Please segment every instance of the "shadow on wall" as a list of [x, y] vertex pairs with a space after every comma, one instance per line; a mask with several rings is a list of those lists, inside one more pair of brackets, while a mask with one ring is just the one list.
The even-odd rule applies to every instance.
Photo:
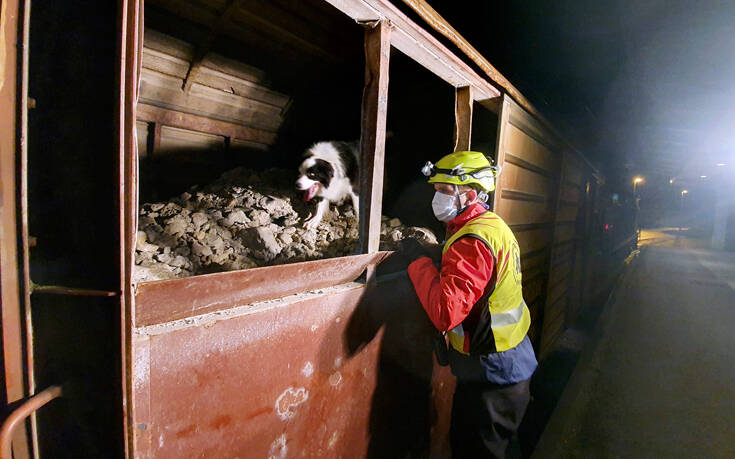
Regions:
[[383, 331], [378, 363], [376, 388], [372, 400], [370, 416], [370, 441], [367, 458], [407, 457], [449, 457], [448, 423], [453, 387], [452, 377], [447, 368], [437, 367], [434, 356], [434, 344], [438, 334], [423, 310], [405, 273], [395, 272], [407, 266], [406, 261], [395, 255], [380, 265], [378, 275], [394, 272], [368, 289], [350, 319], [344, 337], [348, 355], [353, 356]]

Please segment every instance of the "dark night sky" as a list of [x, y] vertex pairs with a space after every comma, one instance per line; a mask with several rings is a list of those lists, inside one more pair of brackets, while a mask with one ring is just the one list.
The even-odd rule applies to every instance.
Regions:
[[596, 0], [508, 1], [430, 0], [430, 4], [451, 23], [551, 120], [553, 124], [609, 176], [627, 180], [638, 172], [666, 184], [671, 176], [706, 174], [719, 162], [735, 162], [735, 1], [646, 0], [638, 2], [617, 0], [602, 2]]

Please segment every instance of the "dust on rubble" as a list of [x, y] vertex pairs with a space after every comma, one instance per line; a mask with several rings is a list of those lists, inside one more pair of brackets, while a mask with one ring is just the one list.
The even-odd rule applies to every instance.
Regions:
[[[295, 178], [291, 172], [281, 169], [271, 169], [261, 172], [238, 168], [225, 173], [213, 183], [200, 189], [196, 186], [167, 202], [142, 204], [139, 216], [135, 259], [134, 282], [140, 282], [185, 277], [195, 275], [350, 255], [355, 253], [358, 239], [358, 229], [354, 211], [349, 201], [338, 206], [332, 205], [315, 231], [303, 228], [303, 222], [315, 212], [315, 203], [304, 203], [294, 185]], [[427, 244], [437, 244], [436, 236], [429, 229], [404, 226], [399, 219], [382, 216], [380, 250], [394, 250], [402, 238], [413, 237]]]

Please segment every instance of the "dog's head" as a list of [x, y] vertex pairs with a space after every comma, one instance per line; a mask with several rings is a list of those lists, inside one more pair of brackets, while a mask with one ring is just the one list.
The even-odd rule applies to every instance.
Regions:
[[309, 157], [304, 160], [299, 168], [300, 175], [296, 182], [296, 187], [300, 190], [304, 191], [304, 200], [308, 202], [324, 188], [328, 187], [334, 175], [334, 168], [329, 162], [322, 159]]

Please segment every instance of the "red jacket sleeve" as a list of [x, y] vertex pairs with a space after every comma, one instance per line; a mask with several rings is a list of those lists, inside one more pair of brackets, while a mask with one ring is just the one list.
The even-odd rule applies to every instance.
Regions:
[[455, 327], [465, 319], [473, 306], [482, 296], [488, 283], [491, 279], [496, 262], [490, 249], [481, 241], [472, 237], [462, 237], [453, 243], [442, 258], [441, 273], [437, 270], [429, 257], [422, 257], [411, 263], [408, 268], [408, 273], [421, 304], [437, 329], [445, 332]]

